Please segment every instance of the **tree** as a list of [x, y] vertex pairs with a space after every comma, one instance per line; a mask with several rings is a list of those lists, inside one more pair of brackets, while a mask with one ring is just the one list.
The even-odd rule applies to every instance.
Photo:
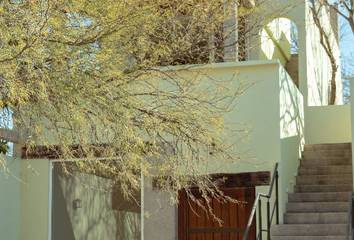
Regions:
[[327, 6], [328, 6], [339, 14], [343, 19], [347, 21], [353, 33], [354, 33], [354, 1], [352, 0], [339, 0], [329, 2], [328, 0], [324, 0], [320, 2]]
[[[234, 152], [234, 144], [248, 134], [243, 127], [237, 129], [224, 120], [227, 113], [233, 110], [237, 98], [249, 86], [240, 81], [237, 89], [232, 88], [233, 81], [237, 81], [237, 76], [225, 82], [208, 77], [207, 68], [201, 68], [200, 65], [223, 60], [227, 47], [233, 47], [240, 39], [230, 38], [237, 31], [227, 17], [234, 10], [232, 1], [202, 0], [177, 1], [169, 0], [66, 1], [58, 0], [53, 1], [1, 0], [0, 5], [0, 54], [1, 108], [12, 109], [14, 125], [19, 137], [18, 142], [27, 148], [27, 154], [33, 152], [36, 146], [41, 145], [59, 155], [61, 159], [73, 159], [84, 158], [88, 160], [63, 165], [66, 172], [79, 171], [111, 178], [114, 184], [119, 184], [126, 197], [132, 196], [141, 185], [140, 172], [149, 177], [157, 177], [160, 185], [177, 190], [195, 184], [208, 191], [214, 191], [205, 171], [200, 170], [199, 166], [208, 164], [208, 154], [212, 148], [213, 156], [226, 163], [236, 163], [241, 155]], [[254, 10], [242, 6], [237, 10], [245, 15]], [[6, 161], [1, 160], [4, 171], [9, 173]], [[226, 47], [224, 43], [227, 38], [231, 39]], [[226, 141], [233, 136], [236, 140]], [[226, 27], [230, 31], [225, 35]]]
[[320, 43], [325, 51], [330, 61], [331, 65], [331, 96], [329, 102], [330, 106], [335, 104], [336, 96], [336, 77], [338, 69], [339, 64], [337, 63], [336, 58], [334, 54], [333, 43], [331, 40], [331, 30], [333, 29], [326, 29], [326, 28], [322, 23], [320, 19], [322, 15], [325, 10], [325, 5], [321, 3], [323, 2], [318, 2], [315, 0], [309, 0], [310, 7], [312, 14], [314, 22], [314, 23], [319, 31], [320, 35]]
[[[244, 60], [246, 56], [242, 45], [236, 50], [239, 43], [246, 43], [253, 33], [258, 34], [258, 30], [268, 16], [257, 14], [248, 19], [250, 14], [260, 10], [256, 7], [249, 7], [248, 3], [238, 4], [235, 16], [236, 3], [232, 0], [221, 1], [217, 0], [120, 0], [104, 1], [74, 0], [32, 1], [26, 0], [10, 1], [0, 0], [0, 55], [1, 107], [11, 109], [19, 143], [27, 149], [26, 154], [36, 154], [38, 144], [46, 151], [50, 151], [61, 159], [86, 159], [86, 161], [63, 162], [63, 168], [69, 175], [72, 170], [111, 178], [113, 185], [119, 185], [127, 198], [132, 196], [141, 186], [141, 172], [148, 178], [154, 178], [159, 186], [171, 191], [172, 199], [177, 200], [177, 190], [184, 189], [188, 190], [190, 185], [196, 185], [204, 192], [218, 195], [221, 199], [228, 198], [216, 189], [208, 176], [208, 170], [199, 166], [208, 166], [210, 158], [218, 159], [221, 165], [236, 164], [243, 155], [235, 151], [235, 145], [249, 135], [249, 127], [228, 123], [225, 116], [235, 108], [237, 98], [251, 85], [238, 78], [237, 74], [226, 82], [209, 76], [208, 71], [213, 62]], [[4, 171], [9, 173], [6, 162], [1, 160]], [[1, 138], [7, 140], [6, 131], [2, 131]]]
[[[349, 26], [353, 34], [354, 34], [354, 1], [352, 0], [346, 0], [332, 1], [325, 0], [321, 1], [318, 1], [318, 4], [325, 6], [326, 6], [331, 9], [338, 13], [341, 18], [341, 30], [346, 30], [344, 26]], [[353, 67], [351, 63], [352, 58], [351, 56], [347, 56], [348, 59], [344, 59], [342, 71], [343, 87], [344, 91], [343, 92], [343, 97], [344, 103], [349, 103], [350, 94], [349, 93], [349, 88], [348, 77], [353, 74], [353, 70], [352, 69]], [[343, 37], [341, 37], [341, 40], [343, 40]], [[348, 36], [344, 36], [344, 38], [346, 37]]]

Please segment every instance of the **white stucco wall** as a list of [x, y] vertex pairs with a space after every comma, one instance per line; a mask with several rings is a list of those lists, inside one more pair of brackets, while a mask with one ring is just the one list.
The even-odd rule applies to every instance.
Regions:
[[[328, 105], [329, 99], [330, 97], [328, 92], [329, 88], [329, 83], [331, 79], [331, 64], [328, 56], [319, 41], [320, 35], [318, 28], [315, 25], [313, 21], [313, 17], [308, 5], [306, 3], [306, 37], [307, 75], [308, 97], [308, 106], [315, 106]], [[336, 63], [338, 66], [338, 72], [336, 76], [336, 84], [337, 88], [336, 97], [336, 105], [342, 105], [342, 89], [340, 69], [340, 50], [333, 34], [330, 34], [330, 42], [333, 43], [332, 46], [333, 53], [336, 59]], [[330, 19], [323, 8], [321, 21], [322, 25], [326, 31], [332, 33], [332, 29], [330, 23]]]
[[[18, 209], [20, 226], [15, 233], [18, 234], [21, 240], [43, 240], [50, 239], [51, 233], [50, 219], [52, 219], [51, 210], [51, 192], [54, 191], [52, 196], [58, 197], [59, 195], [63, 198], [56, 202], [62, 212], [56, 215], [55, 224], [60, 224], [59, 230], [62, 231], [61, 236], [68, 240], [76, 240], [117, 239], [128, 240], [141, 239], [141, 214], [133, 212], [123, 212], [112, 209], [112, 191], [104, 191], [103, 189], [110, 180], [93, 176], [82, 177], [80, 172], [75, 174], [81, 182], [72, 177], [67, 178], [56, 175], [54, 176], [50, 174], [52, 162], [47, 159], [30, 160], [31, 165], [39, 174], [33, 173], [28, 167], [27, 161], [21, 160], [21, 179], [30, 186], [21, 185], [21, 203], [14, 209]], [[82, 208], [75, 211], [72, 204], [74, 199], [82, 199]], [[56, 178], [56, 188], [50, 189], [52, 181], [50, 179], [51, 176]], [[17, 202], [13, 200], [13, 205]], [[13, 229], [17, 226], [14, 224]], [[9, 239], [17, 239], [15, 238], [6, 238]], [[21, 206], [21, 214], [19, 211]]]
[[7, 165], [6, 165], [14, 176], [9, 175], [7, 176], [2, 172], [0, 172], [0, 191], [1, 189], [0, 198], [0, 229], [1, 239], [18, 240], [20, 239], [20, 192], [21, 182], [15, 178], [20, 178], [21, 165], [21, 161], [20, 159], [7, 156], [0, 154], [1, 161], [6, 161]]
[[21, 160], [21, 180], [28, 184], [28, 186], [21, 184], [21, 202], [20, 206], [21, 210], [20, 215], [20, 240], [43, 240], [48, 239], [48, 222], [49, 184], [49, 159], [36, 159], [28, 161], [31, 166], [38, 174], [32, 171], [28, 166], [29, 166], [26, 160]]
[[[263, 10], [264, 15], [270, 16], [273, 9], [283, 9], [285, 13], [273, 16], [278, 19], [287, 18], [291, 20], [296, 25], [298, 32], [298, 45], [299, 67], [299, 88], [304, 98], [305, 106], [317, 106], [328, 105], [328, 96], [329, 82], [331, 78], [331, 67], [329, 59], [319, 41], [319, 32], [313, 21], [313, 17], [307, 1], [303, 0], [296, 1], [290, 0], [281, 0], [283, 1], [272, 0], [267, 3], [268, 12]], [[273, 53], [274, 44], [266, 37], [253, 38], [252, 43], [255, 46], [251, 53], [251, 60], [277, 58], [268, 53]], [[340, 64], [340, 51], [333, 34], [329, 36], [333, 45], [333, 50], [336, 58], [339, 71], [336, 77], [337, 92], [336, 99], [336, 105], [342, 104]], [[331, 29], [328, 15], [323, 13], [321, 20], [326, 29]], [[262, 34], [260, 35], [264, 35], [264, 31], [259, 30]], [[284, 64], [282, 58], [279, 60]], [[270, 24], [274, 24], [272, 21]]]
[[352, 138], [351, 129], [351, 114], [350, 105], [337, 105], [333, 106], [320, 106], [308, 107], [305, 112], [306, 116], [306, 122], [305, 120], [306, 128], [305, 132], [306, 140], [306, 144], [327, 143], [336, 143], [351, 142]]
[[[353, 100], [354, 92], [354, 77], [350, 77], [352, 78], [349, 78], [350, 86], [350, 95], [352, 96], [350, 100], [350, 110], [351, 114], [350, 115], [351, 129], [354, 129], [354, 98]], [[354, 138], [354, 131], [351, 131], [351, 136], [353, 140]], [[352, 152], [354, 152], [354, 145], [352, 142]], [[352, 163], [354, 162], [354, 154], [352, 154]], [[354, 171], [354, 164], [352, 164], [353, 171]], [[353, 177], [353, 186], [354, 184], [354, 175]]]
[[280, 101], [280, 139], [281, 149], [280, 174], [281, 186], [280, 193], [282, 194], [282, 198], [280, 202], [283, 210], [285, 212], [286, 203], [288, 200], [287, 194], [290, 192], [294, 192], [294, 186], [296, 183], [296, 177], [299, 165], [299, 159], [303, 148], [305, 131], [304, 108], [304, 104], [303, 97], [298, 89], [284, 68], [279, 68], [280, 95], [279, 93]]
[[[66, 176], [61, 173], [61, 167], [55, 166], [53, 173], [53, 203], [52, 207], [56, 214], [52, 216], [52, 226], [53, 240], [94, 240], [98, 239], [111, 240], [137, 240], [141, 239], [141, 221], [140, 206], [136, 205], [136, 210], [140, 212], [119, 211], [112, 209], [112, 180], [77, 172], [73, 172], [73, 176]], [[76, 199], [81, 200], [82, 207], [75, 210], [73, 207], [73, 201]], [[64, 232], [66, 236], [59, 236]], [[125, 199], [115, 199], [122, 201]]]
[[276, 18], [267, 24], [267, 29], [262, 29], [260, 33], [261, 40], [260, 53], [260, 59], [264, 60], [269, 59], [279, 59], [283, 66], [286, 66], [287, 61], [291, 58], [291, 51], [290, 44], [291, 40], [290, 35], [290, 20], [285, 18]]
[[[208, 75], [221, 80], [228, 80], [233, 78], [235, 74], [248, 82], [258, 82], [250, 88], [237, 100], [237, 108], [227, 118], [235, 123], [241, 122], [254, 128], [250, 136], [245, 142], [238, 143], [237, 148], [240, 154], [245, 153], [244, 157], [237, 164], [219, 169], [220, 165], [212, 161], [218, 161], [211, 158], [211, 163], [208, 167], [209, 174], [221, 171], [231, 173], [263, 171], [270, 171], [272, 175], [275, 163], [280, 163], [279, 168], [280, 220], [282, 222], [288, 192], [293, 192], [293, 185], [295, 185], [295, 174], [297, 170], [304, 140], [304, 111], [302, 95], [278, 60], [264, 60], [233, 63], [217, 63], [210, 71]], [[167, 227], [163, 231], [168, 231], [168, 239], [172, 239], [175, 234], [174, 230], [175, 224], [175, 207], [169, 204], [168, 196], [161, 195], [156, 191], [148, 189], [144, 195], [144, 207], [156, 215], [152, 218], [144, 218], [144, 231], [162, 239], [157, 233], [162, 227], [158, 215], [163, 216], [163, 220]], [[270, 187], [256, 187], [256, 192], [268, 193]], [[234, 88], [238, 87], [238, 79], [234, 79]], [[263, 211], [267, 210], [264, 204]]]

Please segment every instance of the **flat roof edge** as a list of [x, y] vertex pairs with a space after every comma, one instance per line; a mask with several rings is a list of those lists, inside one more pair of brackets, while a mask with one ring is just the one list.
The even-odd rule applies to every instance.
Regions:
[[217, 68], [221, 68], [242, 67], [256, 66], [273, 65], [277, 65], [282, 66], [278, 59], [273, 59], [269, 60], [253, 60], [249, 61], [233, 62], [212, 63], [209, 64], [197, 65], [198, 64], [192, 65], [168, 66], [155, 69], [161, 71], [171, 71], [182, 70], [205, 69], [209, 68], [213, 69]]

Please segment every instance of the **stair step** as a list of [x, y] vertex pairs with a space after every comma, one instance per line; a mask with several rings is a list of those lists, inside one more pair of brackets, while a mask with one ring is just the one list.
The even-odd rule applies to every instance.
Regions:
[[306, 144], [304, 145], [304, 149], [305, 151], [310, 150], [332, 150], [347, 149], [351, 150], [351, 143], [330, 143], [326, 144]]
[[345, 224], [347, 223], [348, 213], [346, 212], [328, 212], [324, 213], [285, 213], [284, 216], [284, 224], [316, 224], [341, 223]]
[[296, 184], [299, 185], [326, 185], [343, 184], [347, 184], [352, 182], [353, 180], [353, 175], [351, 174], [340, 174], [336, 175], [301, 175], [296, 177]]
[[323, 193], [290, 193], [289, 196], [289, 202], [348, 202], [350, 193], [348, 192], [325, 192]]
[[341, 184], [337, 185], [295, 185], [294, 187], [294, 191], [295, 193], [316, 192], [349, 192], [353, 189], [353, 185], [351, 184]]
[[340, 150], [311, 150], [302, 152], [302, 158], [319, 158], [338, 157], [351, 157], [352, 155], [352, 151], [348, 149], [344, 149]]
[[298, 170], [298, 175], [318, 175], [337, 174], [351, 174], [352, 172], [352, 166], [350, 165], [341, 165], [339, 166], [317, 166], [299, 167]]
[[319, 166], [338, 165], [352, 165], [352, 158], [336, 157], [334, 158], [329, 158], [315, 159], [311, 159], [305, 158], [307, 159], [301, 159], [300, 164], [301, 168], [303, 166]]
[[346, 232], [346, 228], [347, 224], [287, 224], [283, 225], [273, 225], [271, 228], [271, 235], [276, 236], [329, 236], [344, 235]]
[[337, 157], [351, 157], [352, 155], [352, 154], [351, 150], [344, 149], [342, 150], [316, 150], [304, 151], [302, 154], [302, 158], [317, 158], [322, 159], [320, 158]]
[[286, 212], [289, 213], [312, 213], [331, 212], [348, 212], [349, 202], [309, 202], [303, 203], [293, 202], [291, 203], [286, 203]]
[[346, 240], [346, 226], [348, 216], [349, 196], [350, 192], [353, 188], [352, 149], [351, 143], [337, 143], [335, 144], [305, 144], [304, 150], [296, 178], [295, 192], [288, 195], [289, 203], [286, 203], [286, 212], [284, 215], [284, 225], [273, 225], [271, 229], [272, 240]]
[[[273, 236], [272, 235], [271, 240], [346, 240], [346, 236], [344, 235], [338, 235], [336, 236]], [[351, 239], [350, 237], [349, 239]]]

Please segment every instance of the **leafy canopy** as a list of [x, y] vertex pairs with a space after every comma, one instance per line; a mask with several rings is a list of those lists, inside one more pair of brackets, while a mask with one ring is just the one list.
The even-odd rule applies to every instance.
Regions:
[[[19, 132], [21, 144], [30, 152], [35, 146], [42, 145], [57, 152], [61, 159], [84, 159], [89, 160], [63, 165], [67, 171], [74, 170], [111, 178], [114, 185], [119, 183], [126, 196], [131, 196], [141, 185], [140, 174], [158, 179], [159, 184], [174, 191], [195, 184], [208, 191], [213, 191], [207, 177], [210, 158], [218, 159], [222, 165], [237, 162], [241, 156], [234, 151], [234, 144], [248, 133], [228, 123], [226, 115], [235, 108], [235, 99], [249, 86], [240, 81], [235, 86], [238, 77], [224, 81], [210, 77], [208, 73], [209, 67], [200, 67], [212, 59], [223, 62], [226, 19], [233, 14], [232, 2], [215, 0], [70, 0], [0, 0], [0, 103], [2, 108], [12, 109], [15, 129]], [[239, 7], [238, 11], [246, 13], [251, 9]], [[8, 172], [7, 164], [3, 159], [1, 163]], [[236, 32], [234, 26], [228, 34]]]

